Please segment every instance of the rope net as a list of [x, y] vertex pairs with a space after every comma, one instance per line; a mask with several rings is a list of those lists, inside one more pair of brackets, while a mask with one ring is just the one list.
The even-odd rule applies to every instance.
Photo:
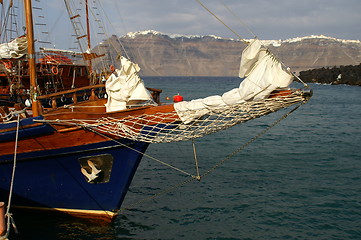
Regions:
[[91, 129], [94, 131], [99, 132], [111, 137], [124, 138], [136, 141], [151, 143], [162, 143], [184, 141], [197, 138], [226, 129], [233, 126], [268, 114], [301, 102], [306, 101], [307, 97], [306, 98], [301, 90], [295, 90], [290, 95], [277, 97], [256, 101], [252, 101], [234, 105], [218, 111], [213, 111], [188, 123], [181, 121], [176, 111], [150, 114], [134, 115], [122, 118], [104, 117], [98, 119], [90, 120], [75, 119], [67, 120], [59, 120], [45, 121], [49, 123], [58, 124], [64, 124], [75, 125]]

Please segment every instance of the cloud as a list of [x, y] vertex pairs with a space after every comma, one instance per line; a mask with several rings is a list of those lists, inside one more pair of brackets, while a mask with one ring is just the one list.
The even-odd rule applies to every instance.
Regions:
[[[254, 0], [250, 1], [230, 0], [202, 0], [206, 7], [220, 18], [230, 28], [246, 38], [254, 37], [243, 25], [245, 24], [257, 35], [263, 39], [284, 39], [309, 35], [317, 35], [322, 34], [334, 37], [348, 39], [361, 39], [361, 0]], [[124, 35], [128, 32], [147, 30], [155, 30], [166, 33], [205, 35], [213, 34], [218, 36], [235, 38], [235, 35], [194, 0], [134, 0], [130, 1], [102, 0], [100, 10], [104, 9], [108, 15], [103, 19], [110, 34]], [[59, 1], [51, 0], [46, 2], [52, 10], [48, 14], [52, 19], [59, 15]], [[62, 19], [61, 26], [69, 20]]]
[[[305, 0], [301, 1], [297, 0], [256, 0], [250, 1], [228, 0], [203, 0], [202, 2], [213, 12], [218, 16], [230, 27], [243, 35], [252, 35], [242, 26], [242, 22], [246, 24], [259, 35], [263, 38], [272, 39], [287, 38], [306, 35], [304, 34], [321, 34], [327, 32], [333, 36], [342, 38], [359, 39], [361, 31], [357, 31], [361, 18], [361, 2], [358, 0]], [[141, 30], [152, 29], [165, 32], [172, 32], [188, 34], [211, 34], [220, 35], [226, 37], [233, 37], [235, 36], [204, 9], [194, 0], [135, 0], [122, 6], [126, 18], [130, 20], [129, 27], [132, 31]]]

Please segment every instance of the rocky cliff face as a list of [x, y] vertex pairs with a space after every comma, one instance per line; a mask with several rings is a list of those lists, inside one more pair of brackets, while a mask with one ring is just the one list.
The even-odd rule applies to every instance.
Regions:
[[[97, 52], [106, 54], [105, 60], [109, 61], [104, 66], [114, 60], [118, 54], [128, 55], [131, 59], [139, 64], [142, 69], [141, 75], [152, 76], [237, 76], [242, 50], [246, 45], [242, 42], [238, 40], [226, 39], [214, 36], [192, 36], [168, 35], [153, 31], [146, 31], [144, 32], [130, 33], [120, 38], [113, 36], [108, 40], [96, 47]], [[361, 41], [341, 40], [323, 36], [312, 36], [280, 41], [263, 41], [277, 57], [295, 72], [311, 69], [325, 67], [330, 67], [344, 65], [358, 65], [361, 61]], [[119, 52], [114, 51], [112, 47], [116, 49], [123, 49]], [[97, 67], [101, 67], [100, 62]]]
[[288, 66], [294, 71], [298, 72], [310, 69], [313, 69], [325, 67], [331, 67], [345, 65], [358, 65], [361, 61], [361, 41], [342, 40], [323, 36], [311, 36], [307, 37], [287, 40], [280, 43], [280, 46], [277, 46], [277, 42], [273, 41], [268, 47]]

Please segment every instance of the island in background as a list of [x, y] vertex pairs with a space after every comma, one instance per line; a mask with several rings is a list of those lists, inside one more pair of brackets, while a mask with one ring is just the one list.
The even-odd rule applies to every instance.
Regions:
[[[141, 66], [141, 76], [238, 76], [240, 60], [245, 43], [237, 39], [222, 38], [215, 36], [197, 36], [166, 34], [151, 30], [132, 33], [129, 33], [121, 37], [114, 35], [94, 48], [93, 52], [106, 55], [101, 61], [95, 62], [101, 68], [114, 61], [119, 54], [126, 55]], [[306, 81], [311, 82], [360, 85], [361, 42], [357, 40], [348, 40], [338, 39], [320, 35], [322, 36], [309, 36], [283, 40], [261, 40], [265, 45], [288, 67]], [[120, 52], [113, 51], [112, 46], [118, 49], [124, 49]]]

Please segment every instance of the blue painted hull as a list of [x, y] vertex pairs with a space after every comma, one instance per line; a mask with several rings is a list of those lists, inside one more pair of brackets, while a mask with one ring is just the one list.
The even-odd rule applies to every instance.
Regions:
[[[114, 213], [120, 208], [141, 159], [148, 146], [148, 143], [135, 142], [129, 140], [121, 139], [117, 141], [105, 141], [81, 146], [17, 154], [16, 172], [14, 184], [12, 205], [22, 207], [51, 210], [55, 209], [78, 215], [95, 215], [112, 218]], [[11, 176], [13, 165], [13, 155], [0, 155], [0, 199], [3, 201], [8, 198]], [[83, 167], [88, 164], [89, 159], [98, 164], [97, 169], [102, 170], [99, 175], [94, 181], [90, 181], [80, 170], [89, 166]]]

